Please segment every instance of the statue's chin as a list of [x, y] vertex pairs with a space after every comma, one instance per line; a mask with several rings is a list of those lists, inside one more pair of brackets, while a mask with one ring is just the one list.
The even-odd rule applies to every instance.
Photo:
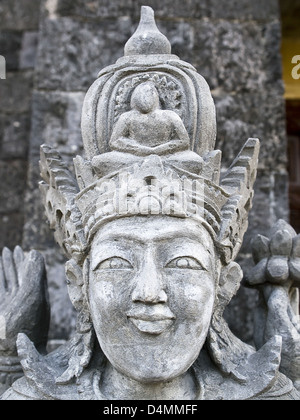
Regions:
[[175, 370], [173, 369], [168, 370], [164, 370], [164, 368], [156, 369], [151, 370], [143, 368], [139, 371], [134, 371], [127, 369], [118, 370], [120, 371], [118, 372], [130, 379], [145, 385], [156, 384], [162, 383], [169, 382], [185, 374], [189, 369], [191, 365], [183, 366]]
[[110, 352], [104, 351], [105, 354], [112, 366], [118, 372], [130, 379], [138, 382], [144, 384], [158, 383], [171, 381], [185, 374], [195, 362], [199, 355], [201, 348], [198, 348], [188, 352], [186, 347], [185, 351], [178, 351], [174, 355], [170, 349], [163, 351], [162, 347], [159, 350], [151, 352], [143, 351], [139, 354], [131, 354], [125, 351], [122, 355], [117, 355]]

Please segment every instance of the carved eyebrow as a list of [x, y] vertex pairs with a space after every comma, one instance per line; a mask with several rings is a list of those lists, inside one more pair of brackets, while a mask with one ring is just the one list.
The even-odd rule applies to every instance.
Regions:
[[115, 233], [115, 234], [108, 233], [103, 236], [103, 241], [116, 241], [125, 240], [135, 242], [141, 244], [147, 244], [150, 242], [154, 242], [154, 243], [163, 241], [168, 240], [182, 238], [182, 239], [186, 238], [188, 240], [193, 240], [198, 242], [200, 238], [196, 233], [189, 229], [178, 231], [179, 230], [167, 232], [157, 235], [157, 231], [155, 234], [147, 235], [147, 232], [145, 232], [145, 237], [141, 240], [140, 234], [136, 235], [132, 232], [121, 233], [119, 234]]
[[[169, 232], [153, 238], [152, 239], [148, 238], [141, 239], [140, 234], [136, 236], [133, 232], [119, 233], [112, 234], [108, 233], [103, 237], [103, 241], [99, 244], [98, 249], [94, 254], [92, 261], [92, 270], [95, 270], [98, 265], [103, 261], [109, 258], [116, 257], [120, 257], [128, 260], [132, 263], [134, 259], [133, 250], [130, 243], [139, 247], [152, 245], [150, 243], [158, 244], [165, 241], [174, 241], [179, 239], [180, 242], [174, 250], [174, 244], [171, 242], [168, 244], [162, 244], [165, 250], [167, 255], [165, 263], [166, 264], [174, 259], [184, 257], [196, 258], [203, 267], [206, 272], [211, 270], [209, 259], [204, 257], [203, 252], [198, 248], [197, 250], [197, 245], [204, 248], [202, 244], [199, 244], [199, 236], [189, 230], [187, 235], [187, 231], [181, 231]], [[180, 245], [180, 249], [178, 249], [178, 245]], [[208, 249], [207, 252], [211, 255]]]

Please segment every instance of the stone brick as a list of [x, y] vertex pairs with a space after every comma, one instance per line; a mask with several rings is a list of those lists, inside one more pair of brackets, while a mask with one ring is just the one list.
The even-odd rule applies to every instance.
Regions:
[[[23, 225], [24, 221], [23, 213], [17, 212], [11, 212], [8, 214], [0, 214], [0, 254], [4, 247], [8, 247], [10, 249], [14, 249], [15, 246], [21, 244], [22, 240]], [[1, 198], [0, 202], [3, 199]]]
[[284, 111], [284, 103], [280, 91], [267, 93], [265, 89], [255, 92], [234, 94], [236, 93], [228, 94], [219, 92], [215, 92], [215, 99], [217, 111], [218, 131], [217, 143], [218, 147], [223, 153], [223, 159], [224, 165], [228, 167], [232, 162], [246, 140], [250, 137], [260, 138], [261, 142], [261, 148], [259, 160], [259, 168], [266, 170], [273, 171], [275, 167], [281, 169], [286, 167], [287, 160], [286, 153], [286, 138], [285, 125], [283, 117]]
[[276, 220], [281, 219], [285, 220], [289, 220], [289, 209], [287, 204], [289, 203], [289, 176], [287, 172], [283, 170], [274, 174], [274, 201], [275, 205], [274, 208], [275, 216]]
[[28, 69], [35, 68], [37, 51], [38, 43], [38, 32], [34, 31], [29, 31], [31, 32], [25, 32], [23, 33], [22, 44], [20, 55], [20, 69]]
[[7, 74], [7, 79], [0, 82], [0, 113], [10, 113], [17, 114], [31, 111], [31, 100], [33, 85], [33, 71], [31, 70], [21, 72], [13, 72]]
[[132, 24], [129, 18], [110, 21], [104, 21], [100, 23], [76, 21], [69, 18], [59, 18], [61, 19], [46, 20], [41, 30], [37, 68], [37, 87], [40, 89], [70, 91], [74, 91], [87, 90], [95, 79], [102, 68], [113, 63], [119, 58], [124, 55], [124, 45], [132, 33]]
[[218, 85], [218, 81], [217, 77], [218, 73], [218, 68], [216, 64], [216, 57], [218, 33], [218, 28], [217, 23], [207, 19], [208, 20], [198, 20], [193, 22], [194, 34], [194, 44], [193, 49], [190, 53], [190, 57], [186, 55], [187, 51], [183, 46], [180, 59], [186, 60], [188, 59], [197, 70], [207, 81], [212, 90]]
[[4, 115], [2, 118], [2, 125], [0, 122], [0, 155], [1, 159], [22, 159], [27, 160], [27, 154], [29, 145], [30, 133], [30, 129], [31, 113], [24, 113], [22, 114], [16, 114]]
[[[62, 16], [82, 16], [92, 18], [117, 18], [121, 16], [130, 16], [136, 19], [139, 19], [141, 6], [145, 5], [145, 1], [141, 0], [100, 0], [91, 2], [87, 2], [83, 0], [59, 0], [58, 3], [57, 12]], [[209, 13], [209, 4], [210, 0], [194, 1], [196, 0], [185, 0], [184, 2], [180, 0], [167, 0], [163, 1], [157, 0], [148, 0], [146, 5], [153, 8], [157, 17], [161, 17], [165, 19], [184, 17], [198, 17], [207, 16]]]
[[65, 159], [70, 160], [77, 154], [82, 154], [81, 119], [82, 106], [85, 94], [80, 92], [35, 92], [33, 99], [33, 117], [30, 152], [31, 157], [39, 157], [41, 144], [47, 144], [58, 149]]
[[40, 8], [41, 0], [1, 0], [0, 7], [0, 12], [1, 30], [11, 29], [20, 31], [25, 30], [37, 29], [39, 24]]
[[0, 55], [4, 56], [6, 61], [6, 67], [7, 71], [14, 71], [19, 69], [19, 60], [22, 42], [22, 33], [17, 31], [2, 31], [1, 29], [0, 36]]
[[273, 19], [277, 19], [279, 15], [279, 2], [276, 0], [266, 0], [262, 2], [261, 0], [230, 0], [232, 1], [224, 0], [209, 0], [209, 9], [211, 12], [211, 18], [217, 18], [227, 20], [239, 19], [240, 20], [251, 20], [264, 21], [262, 20], [270, 21]]
[[5, 214], [12, 212], [17, 213], [21, 213], [23, 209], [23, 199], [25, 190], [26, 182], [26, 166], [22, 160], [0, 161], [0, 179], [4, 182], [1, 182], [0, 187], [0, 213]]
[[250, 90], [255, 91], [259, 89], [263, 89], [265, 84], [269, 82], [273, 83], [281, 78], [280, 52], [279, 47], [280, 43], [278, 37], [279, 30], [273, 22], [266, 24], [259, 24], [256, 22], [239, 22], [221, 21], [217, 26], [217, 43], [215, 59], [215, 64], [218, 74], [218, 86], [229, 92], [235, 91]]
[[[177, 18], [187, 18], [191, 19], [198, 18], [238, 19], [245, 20], [270, 20], [278, 17], [279, 9], [277, 0], [265, 0], [263, 8], [260, 0], [255, 0], [251, 1], [245, 0], [236, 0], [232, 1], [224, 0], [203, 0], [199, 1], [195, 0], [166, 0], [162, 1], [158, 0], [148, 0], [146, 4], [155, 10], [156, 16], [166, 19]], [[83, 0], [58, 0], [57, 11], [61, 16], [82, 16], [92, 18], [116, 18], [120, 16], [130, 16], [139, 19], [140, 7], [145, 4], [145, 0], [100, 0], [91, 2], [87, 2]]]

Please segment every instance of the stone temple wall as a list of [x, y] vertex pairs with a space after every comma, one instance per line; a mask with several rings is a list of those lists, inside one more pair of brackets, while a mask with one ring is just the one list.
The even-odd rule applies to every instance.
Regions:
[[[254, 207], [251, 213], [249, 229], [240, 259], [244, 268], [248, 265], [251, 237], [257, 232], [264, 234], [278, 218], [288, 219], [288, 187], [285, 119], [280, 49], [281, 33], [278, 0], [228, 0], [39, 0], [0, 0], [0, 54], [7, 58], [7, 80], [0, 82], [0, 247], [21, 244], [25, 250], [34, 248], [43, 252], [47, 260], [52, 308], [51, 338], [66, 338], [74, 327], [74, 314], [68, 302], [64, 282], [63, 258], [55, 244], [45, 219], [38, 189], [39, 173], [39, 146], [44, 143], [57, 147], [71, 166], [73, 156], [82, 152], [80, 128], [81, 108], [86, 91], [102, 68], [113, 63], [122, 56], [124, 45], [138, 25], [141, 4], [154, 7], [158, 26], [171, 42], [174, 54], [191, 63], [208, 81], [216, 103], [218, 124], [218, 146], [223, 152], [224, 169], [230, 164], [248, 137], [259, 137], [262, 144]], [[255, 294], [242, 289], [228, 313], [228, 319], [235, 332], [247, 341], [251, 339], [251, 309], [255, 303]]]

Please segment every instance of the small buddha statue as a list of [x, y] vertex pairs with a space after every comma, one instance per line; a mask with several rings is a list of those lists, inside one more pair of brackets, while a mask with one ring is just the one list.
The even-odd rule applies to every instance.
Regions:
[[153, 82], [145, 82], [136, 87], [132, 95], [131, 102], [131, 106], [132, 110], [121, 115], [114, 129], [110, 142], [111, 149], [117, 151], [125, 153], [130, 153], [141, 156], [145, 156], [153, 154], [161, 155], [165, 155], [190, 149], [190, 140], [186, 129], [180, 117], [173, 111], [160, 109], [160, 105], [159, 94]]
[[131, 96], [131, 110], [122, 114], [114, 127], [109, 144], [111, 152], [95, 156], [92, 161], [95, 172], [100, 176], [116, 169], [116, 161], [118, 169], [142, 160], [148, 156], [153, 155], [161, 156], [164, 160], [170, 164], [174, 164], [174, 162], [182, 167], [186, 165], [191, 169], [191, 163], [196, 167], [195, 172], [200, 171], [203, 165], [203, 159], [197, 154], [190, 150], [190, 138], [182, 120], [177, 113], [171, 110], [163, 110], [160, 106], [160, 99], [158, 91], [154, 83], [150, 81], [141, 84], [136, 87]]

